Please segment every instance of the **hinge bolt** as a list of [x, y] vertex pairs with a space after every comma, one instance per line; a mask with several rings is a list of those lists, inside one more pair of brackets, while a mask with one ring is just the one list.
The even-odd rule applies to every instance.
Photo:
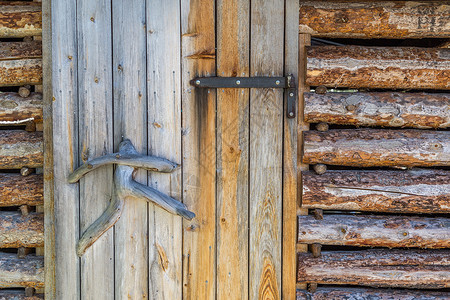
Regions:
[[196, 80], [195, 84], [196, 83], [198, 85], [201, 83], [200, 80]]
[[289, 95], [291, 97], [295, 96], [293, 95], [295, 94], [291, 92]]
[[289, 112], [289, 116], [293, 117], [294, 115], [294, 113], [293, 112]]
[[236, 83], [236, 85], [240, 85], [241, 81], [240, 83], [240, 80], [237, 80]]
[[278, 81], [277, 79], [275, 83], [277, 84], [275, 85], [277, 85], [281, 84], [280, 83], [279, 79]]

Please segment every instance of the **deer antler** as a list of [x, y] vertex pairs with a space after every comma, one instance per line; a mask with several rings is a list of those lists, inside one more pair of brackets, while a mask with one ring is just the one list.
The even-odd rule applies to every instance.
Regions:
[[118, 165], [114, 174], [114, 191], [112, 199], [107, 208], [100, 217], [89, 226], [83, 234], [77, 245], [77, 255], [81, 257], [92, 244], [119, 220], [124, 206], [124, 200], [128, 197], [132, 197], [152, 202], [173, 214], [181, 216], [189, 220], [195, 217], [194, 213], [188, 210], [184, 204], [156, 190], [133, 180], [134, 168], [143, 168], [151, 171], [168, 173], [173, 171], [180, 166], [166, 159], [150, 156], [139, 155], [129, 139], [125, 139], [119, 146], [119, 152], [99, 157], [89, 161], [69, 175], [68, 182], [74, 183], [87, 173], [105, 165], [112, 164]]

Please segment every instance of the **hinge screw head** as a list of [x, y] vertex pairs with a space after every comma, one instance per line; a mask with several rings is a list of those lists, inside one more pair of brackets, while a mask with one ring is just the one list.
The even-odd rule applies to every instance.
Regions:
[[289, 112], [289, 116], [292, 116], [290, 117], [294, 116], [294, 113], [293, 112]]
[[278, 81], [277, 79], [275, 83], [277, 84], [275, 85], [277, 85], [281, 84], [280, 83], [279, 79]]
[[295, 96], [293, 95], [295, 94], [291, 92], [289, 95], [291, 97]]
[[236, 83], [238, 85], [240, 85], [241, 81], [240, 83], [240, 80], [237, 80]]
[[196, 80], [195, 82], [197, 86], [198, 85], [201, 83], [200, 80]]

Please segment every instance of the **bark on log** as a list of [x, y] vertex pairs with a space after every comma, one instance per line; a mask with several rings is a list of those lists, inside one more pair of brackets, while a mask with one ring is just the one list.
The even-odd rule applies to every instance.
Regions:
[[42, 132], [28, 132], [20, 130], [16, 130], [12, 131], [0, 131], [0, 169], [20, 169], [25, 166], [31, 168], [42, 167], [43, 163], [43, 136]]
[[6, 2], [0, 2], [0, 38], [18, 38], [28, 36], [37, 36], [42, 34], [42, 22], [41, 3], [33, 2], [13, 2], [8, 1]]
[[402, 247], [431, 248], [450, 248], [450, 219], [446, 218], [427, 218], [407, 216], [381, 216], [359, 215], [340, 215], [324, 215], [323, 220], [318, 220], [311, 216], [298, 216], [298, 226], [299, 230], [298, 239], [299, 243], [311, 244], [316, 243], [324, 245], [342, 245], [397, 248]]
[[41, 41], [32, 41], [28, 42], [4, 42], [0, 43], [0, 61], [9, 60], [14, 60], [36, 58], [42, 58], [42, 45]]
[[28, 122], [32, 122], [41, 123], [43, 120], [43, 110], [42, 93], [32, 93], [28, 98], [23, 98], [16, 93], [0, 93], [0, 125], [6, 125], [10, 126], [15, 125], [22, 125]]
[[302, 208], [320, 208], [326, 210], [341, 210], [370, 211], [396, 213], [450, 213], [450, 171], [438, 170], [424, 170], [416, 169], [405, 171], [367, 171], [361, 170], [343, 171], [331, 170], [321, 176], [309, 171], [302, 173], [303, 187]]
[[0, 300], [37, 300], [44, 299], [44, 295], [42, 294], [36, 294], [30, 297], [31, 296], [26, 296], [24, 290], [11, 290], [7, 289], [9, 290], [0, 290]]
[[28, 205], [32, 206], [43, 205], [43, 176], [40, 174], [31, 174], [27, 176], [23, 176], [18, 174], [4, 173], [0, 173], [0, 207], [15, 206]]
[[328, 299], [339, 300], [384, 300], [403, 299], [412, 300], [446, 300], [450, 298], [450, 293], [443, 291], [410, 290], [400, 289], [384, 289], [362, 288], [350, 288], [328, 287], [322, 287], [313, 293], [303, 290], [297, 290], [297, 300], [330, 300]]
[[450, 132], [445, 131], [437, 132], [418, 130], [350, 129], [352, 130], [330, 130], [326, 132], [312, 131], [308, 131], [304, 132], [304, 149], [303, 162], [309, 164], [321, 164], [363, 167], [384, 166], [405, 167], [424, 166], [428, 167], [437, 166], [450, 166]]
[[450, 89], [450, 49], [434, 48], [394, 47], [339, 46], [318, 46], [307, 48], [307, 85], [314, 86], [361, 88], [418, 89], [439, 89], [446, 90]]
[[300, 5], [300, 33], [309, 33], [317, 37], [340, 38], [383, 38], [390, 39], [397, 38], [401, 39], [410, 38], [450, 38], [450, 6], [444, 1], [357, 1], [350, 2], [346, 1], [302, 1]]
[[17, 258], [15, 254], [5, 253], [0, 253], [0, 288], [28, 287], [39, 288], [44, 288], [44, 257], [37, 257], [33, 255], [28, 255], [26, 258], [22, 259]]
[[[318, 123], [323, 122], [334, 124], [364, 126], [375, 126], [406, 127], [426, 129], [429, 128], [448, 128], [450, 125], [450, 94], [401, 93], [389, 92], [381, 93], [329, 93], [325, 94], [307, 93], [304, 94], [305, 102], [305, 120], [310, 123]], [[356, 106], [354, 110], [347, 110], [348, 105]]]
[[44, 246], [44, 234], [43, 213], [30, 213], [25, 216], [18, 212], [2, 211], [4, 212], [0, 212], [0, 248], [10, 248], [27, 247], [32, 248]]
[[320, 258], [314, 258], [311, 253], [298, 253], [298, 270], [297, 279], [298, 283], [311, 282], [322, 284], [342, 284], [378, 287], [393, 287], [438, 289], [450, 287], [450, 251], [446, 250], [394, 250], [374, 249], [376, 250], [323, 252]]

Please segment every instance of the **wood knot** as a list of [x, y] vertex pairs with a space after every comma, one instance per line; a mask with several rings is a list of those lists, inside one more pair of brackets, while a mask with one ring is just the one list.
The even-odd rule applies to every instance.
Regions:
[[347, 111], [355, 111], [357, 107], [355, 105], [351, 104], [349, 105], [347, 105], [346, 108]]

